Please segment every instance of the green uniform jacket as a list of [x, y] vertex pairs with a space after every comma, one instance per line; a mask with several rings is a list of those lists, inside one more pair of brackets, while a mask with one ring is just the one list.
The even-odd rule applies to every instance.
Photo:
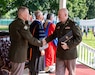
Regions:
[[74, 24], [76, 23], [74, 22], [68, 18], [68, 19], [65, 24], [60, 23], [62, 22], [57, 23], [55, 30], [53, 34], [46, 38], [46, 41], [49, 42], [55, 38], [58, 37], [58, 40], [67, 33], [72, 30], [73, 34], [73, 38], [68, 41], [67, 44], [69, 48], [68, 50], [64, 50], [61, 46], [61, 44], [62, 43], [58, 42], [57, 53], [57, 58], [59, 58], [63, 60], [68, 60], [77, 58], [77, 50], [76, 46], [82, 41], [82, 33], [78, 25]]
[[22, 20], [18, 18], [19, 19], [17, 19], [10, 24], [9, 27], [9, 32], [10, 36], [11, 44], [9, 52], [9, 55], [10, 61], [18, 63], [26, 62], [25, 61], [27, 58], [27, 52], [28, 46], [28, 42], [33, 45], [38, 46], [42, 46], [42, 43], [38, 40], [32, 36], [29, 30], [29, 25], [26, 24], [22, 21], [24, 20]]

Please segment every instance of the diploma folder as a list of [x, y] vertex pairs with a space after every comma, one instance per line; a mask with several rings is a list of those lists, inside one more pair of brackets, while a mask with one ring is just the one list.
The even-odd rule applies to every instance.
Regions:
[[72, 31], [70, 31], [58, 40], [60, 41], [58, 42], [66, 42], [72, 38], [73, 38], [73, 36]]

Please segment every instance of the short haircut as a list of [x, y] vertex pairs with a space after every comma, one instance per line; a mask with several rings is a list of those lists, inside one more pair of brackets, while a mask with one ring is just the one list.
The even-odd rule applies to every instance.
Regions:
[[38, 10], [36, 11], [35, 12], [35, 17], [37, 17], [41, 15], [43, 13], [39, 10]]
[[47, 14], [47, 19], [50, 19], [53, 15], [54, 14], [51, 13]]
[[68, 14], [68, 9], [66, 8], [61, 8], [63, 9], [59, 9], [61, 10], [66, 14]]
[[24, 6], [20, 6], [18, 9], [17, 13], [18, 15], [22, 12], [26, 10], [24, 9], [28, 9], [28, 8]]

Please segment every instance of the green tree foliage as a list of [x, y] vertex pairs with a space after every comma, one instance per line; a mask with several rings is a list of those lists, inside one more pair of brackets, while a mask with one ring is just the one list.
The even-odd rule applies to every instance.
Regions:
[[48, 6], [49, 5], [47, 9], [48, 9], [48, 11], [53, 13], [57, 15], [59, 8], [59, 0], [49, 0]]
[[[57, 13], [59, 7], [58, 2], [59, 4], [59, 0], [0, 0], [0, 14], [2, 12], [1, 16], [2, 15], [3, 15], [9, 11], [11, 10], [9, 9], [14, 9], [20, 7], [18, 6], [23, 6], [23, 5], [28, 7], [30, 10], [30, 11], [35, 12], [33, 11], [39, 10], [51, 12]], [[11, 14], [14, 15], [16, 15], [16, 13]], [[5, 10], [4, 11], [4, 9], [5, 9]]]
[[89, 19], [95, 18], [95, 0], [86, 0], [86, 4], [88, 8], [87, 15], [86, 17]]
[[88, 9], [86, 5], [86, 0], [67, 0], [67, 7], [69, 11], [69, 15], [71, 18], [78, 17], [81, 19], [85, 17]]
[[11, 9], [11, 6], [12, 0], [0, 0], [0, 18], [2, 14], [3, 15]]
[[[61, 0], [0, 0], [0, 14], [3, 15], [7, 12], [11, 10], [9, 9], [15, 9], [19, 7], [19, 6], [23, 6], [23, 5], [28, 7], [31, 12], [33, 12], [37, 10], [42, 10], [43, 12], [46, 11], [55, 13], [57, 15], [59, 8], [59, 1]], [[82, 19], [83, 18], [87, 15], [88, 8], [86, 6], [86, 0], [67, 0], [67, 8], [69, 11], [69, 15], [71, 18], [78, 17]], [[15, 14], [17, 13], [13, 14], [11, 15], [17, 15]]]
[[14, 3], [15, 5], [13, 6], [18, 7], [23, 5], [26, 6], [31, 10], [29, 11], [35, 12], [33, 11], [40, 10], [44, 11], [48, 10], [50, 12], [55, 12], [56, 13], [58, 11], [59, 5], [58, 6], [59, 0], [15, 0]]
[[34, 11], [38, 9], [41, 10], [43, 10], [46, 5], [45, 1], [46, 2], [45, 0], [15, 0], [14, 3], [15, 3], [15, 7], [23, 6], [23, 5], [28, 7], [31, 11]]

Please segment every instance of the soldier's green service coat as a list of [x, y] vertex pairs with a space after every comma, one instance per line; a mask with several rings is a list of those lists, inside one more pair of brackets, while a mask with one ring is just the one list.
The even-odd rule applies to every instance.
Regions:
[[67, 44], [69, 48], [68, 50], [64, 50], [61, 46], [61, 42], [58, 42], [57, 53], [57, 58], [59, 58], [63, 60], [68, 60], [77, 58], [77, 50], [76, 46], [82, 41], [82, 34], [81, 30], [78, 25], [76, 25], [74, 21], [73, 21], [68, 18], [65, 24], [64, 24], [61, 22], [57, 23], [55, 30], [53, 34], [46, 38], [47, 43], [48, 42], [52, 40], [57, 37], [58, 37], [58, 40], [67, 33], [72, 30], [73, 36], [73, 38], [68, 41]]
[[38, 46], [42, 46], [42, 43], [38, 40], [32, 36], [29, 30], [29, 25], [24, 23], [24, 21], [18, 18], [12, 22], [9, 26], [9, 30], [10, 36], [11, 44], [9, 52], [9, 57], [12, 62], [20, 63], [25, 62], [25, 61], [27, 58], [27, 54], [28, 42], [33, 45]]

